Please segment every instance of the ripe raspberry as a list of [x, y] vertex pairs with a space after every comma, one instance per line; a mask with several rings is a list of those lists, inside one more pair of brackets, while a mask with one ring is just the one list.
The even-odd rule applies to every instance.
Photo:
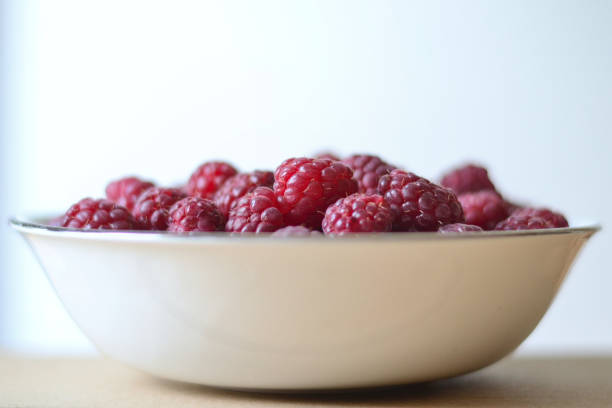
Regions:
[[312, 230], [303, 226], [288, 226], [283, 228], [279, 229], [272, 234], [272, 236], [279, 237], [301, 237], [318, 236], [323, 235], [318, 231]]
[[136, 223], [133, 217], [126, 208], [106, 199], [99, 199], [85, 198], [70, 207], [65, 214], [61, 224], [62, 227], [73, 228], [115, 230], [125, 230], [136, 229]]
[[455, 194], [459, 195], [464, 193], [473, 192], [484, 190], [490, 190], [495, 191], [495, 187], [489, 178], [487, 170], [483, 167], [472, 164], [468, 164], [450, 172], [442, 178], [441, 185], [454, 191]]
[[339, 161], [341, 160], [338, 155], [337, 155], [334, 153], [326, 151], [322, 152], [321, 152], [315, 155], [314, 158], [319, 159], [329, 159], [335, 161]]
[[223, 215], [227, 217], [232, 204], [238, 199], [247, 193], [252, 191], [259, 186], [272, 187], [274, 182], [274, 176], [272, 172], [268, 171], [257, 171], [250, 173], [245, 173], [237, 174], [227, 179], [223, 185], [217, 190], [214, 196], [214, 201]]
[[266, 232], [273, 232], [285, 226], [283, 216], [280, 210], [273, 190], [267, 187], [258, 187], [237, 200], [230, 210], [226, 227], [226, 231], [231, 232], [253, 232], [257, 233]]
[[177, 189], [167, 188], [152, 187], [143, 192], [134, 205], [133, 214], [137, 221], [144, 229], [153, 230], [167, 230], [168, 226], [170, 208], [178, 201], [186, 197], [186, 194]]
[[554, 228], [546, 220], [540, 217], [526, 215], [528, 216], [521, 216], [515, 217], [511, 216], [497, 224], [495, 230], [522, 230], [541, 229]]
[[169, 210], [169, 220], [168, 231], [175, 232], [185, 232], [196, 231], [200, 232], [223, 231], [225, 220], [215, 204], [210, 200], [197, 197], [186, 197], [176, 202]]
[[476, 225], [465, 224], [461, 223], [455, 223], [453, 224], [449, 224], [441, 226], [438, 230], [439, 233], [451, 233], [472, 232], [482, 232], [483, 230], [482, 228]]
[[186, 192], [190, 195], [198, 197], [212, 199], [215, 193], [227, 179], [237, 174], [237, 170], [231, 165], [227, 163], [214, 161], [204, 163], [195, 170], [188, 181], [186, 188]]
[[384, 175], [379, 179], [378, 191], [389, 204], [396, 217], [393, 228], [396, 231], [437, 231], [440, 226], [447, 224], [464, 222], [464, 215], [460, 204], [452, 191], [432, 183], [428, 180], [411, 173], [396, 169], [389, 174]]
[[494, 191], [483, 190], [478, 192], [460, 194], [458, 199], [462, 206], [465, 217], [466, 223], [478, 226], [485, 230], [490, 230], [494, 229], [498, 222], [502, 221], [509, 216], [508, 208], [505, 201]]
[[106, 188], [106, 197], [117, 204], [125, 207], [130, 211], [132, 211], [135, 203], [139, 196], [147, 189], [154, 186], [154, 184], [150, 182], [142, 180], [136, 177], [127, 177], [114, 181], [108, 184]]
[[528, 215], [532, 216], [536, 216], [545, 219], [549, 223], [555, 228], [564, 228], [569, 226], [567, 219], [560, 213], [554, 212], [549, 209], [545, 208], [519, 208], [512, 213], [512, 215], [521, 216]]
[[369, 194], [373, 194], [377, 193], [378, 182], [381, 176], [388, 173], [397, 167], [388, 164], [378, 157], [377, 156], [362, 154], [356, 154], [341, 161], [353, 170], [353, 177], [358, 181], [360, 193]]
[[313, 229], [320, 230], [322, 221], [326, 208], [339, 199], [357, 192], [358, 188], [357, 181], [352, 178], [353, 174], [352, 170], [341, 162], [327, 159], [292, 158], [283, 162], [275, 171], [274, 191], [280, 208], [288, 225], [303, 225]]
[[370, 232], [391, 232], [394, 216], [388, 203], [379, 195], [367, 195], [357, 193], [341, 199], [327, 208], [322, 224], [323, 230], [327, 234], [338, 234]]

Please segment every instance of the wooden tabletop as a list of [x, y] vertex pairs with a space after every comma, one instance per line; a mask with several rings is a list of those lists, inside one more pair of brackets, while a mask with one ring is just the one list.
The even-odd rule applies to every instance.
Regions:
[[612, 407], [612, 356], [583, 358], [510, 358], [479, 372], [454, 379], [424, 384], [358, 392], [298, 395], [294, 394], [261, 394], [224, 391], [206, 387], [160, 380], [108, 360], [96, 359], [37, 359], [18, 357], [0, 357], [0, 407], [207, 407], [334, 406], [371, 407]]

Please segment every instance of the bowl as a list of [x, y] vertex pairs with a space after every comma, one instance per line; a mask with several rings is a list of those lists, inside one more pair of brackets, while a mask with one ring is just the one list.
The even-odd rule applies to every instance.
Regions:
[[599, 227], [439, 235], [435, 233], [396, 233], [332, 239], [327, 237], [281, 238], [266, 236], [234, 236], [218, 233], [185, 236], [171, 233], [78, 231], [51, 227], [17, 217], [10, 222], [29, 242], [62, 302], [79, 327], [104, 355], [154, 375], [173, 380], [237, 389], [262, 390], [316, 390], [385, 386], [427, 381], [455, 376], [485, 367], [508, 355], [531, 333], [549, 307], [580, 248]]

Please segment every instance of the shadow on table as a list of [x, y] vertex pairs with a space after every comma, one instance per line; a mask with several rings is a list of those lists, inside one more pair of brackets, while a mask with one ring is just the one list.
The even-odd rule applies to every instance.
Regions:
[[612, 357], [610, 358], [571, 358], [513, 359], [476, 373], [452, 379], [420, 384], [383, 388], [348, 391], [295, 393], [265, 393], [221, 390], [203, 386], [160, 380], [153, 380], [172, 390], [195, 397], [199, 395], [237, 401], [267, 403], [289, 403], [297, 405], [344, 406], [384, 406], [455, 407], [459, 406], [482, 407], [492, 407], [549, 406], [562, 407], [589, 406], [598, 407], [608, 406], [612, 398]]

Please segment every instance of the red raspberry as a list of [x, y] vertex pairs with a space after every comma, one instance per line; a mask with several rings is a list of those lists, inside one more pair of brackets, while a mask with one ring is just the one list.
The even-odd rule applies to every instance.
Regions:
[[176, 202], [169, 210], [169, 220], [168, 231], [175, 232], [185, 232], [196, 231], [200, 232], [221, 231], [224, 229], [225, 218], [220, 212], [215, 204], [210, 200], [197, 197], [186, 197]]
[[292, 158], [283, 162], [275, 171], [275, 177], [274, 190], [281, 210], [288, 225], [303, 225], [313, 229], [320, 230], [322, 221], [326, 208], [339, 199], [357, 192], [358, 188], [357, 181], [352, 178], [353, 174], [351, 169], [339, 161], [334, 161], [327, 159]]
[[511, 216], [497, 224], [495, 230], [521, 230], [544, 229], [553, 228], [553, 226], [544, 219], [540, 217], [526, 215], [528, 216], [516, 216], [518, 217]]
[[363, 154], [360, 154], [351, 156], [341, 161], [353, 170], [353, 177], [358, 181], [360, 193], [369, 194], [373, 194], [377, 193], [378, 182], [381, 176], [390, 172], [397, 167], [388, 164], [380, 158], [376, 156]]
[[482, 228], [476, 225], [465, 224], [461, 223], [455, 223], [453, 224], [448, 224], [441, 226], [438, 230], [439, 233], [451, 233], [472, 232], [482, 232], [483, 230]]
[[126, 208], [106, 199], [99, 199], [85, 198], [70, 207], [65, 214], [61, 224], [62, 227], [73, 228], [115, 230], [125, 230], [136, 229], [136, 223], [133, 217]]
[[490, 230], [494, 229], [498, 222], [502, 221], [509, 216], [508, 208], [506, 203], [496, 192], [484, 190], [479, 192], [467, 193], [459, 195], [458, 199], [462, 206], [465, 217], [466, 223], [478, 226], [485, 230]]
[[279, 237], [307, 237], [312, 236], [323, 235], [318, 231], [309, 229], [303, 226], [288, 226], [283, 228], [279, 229], [272, 234], [272, 236]]
[[495, 187], [489, 178], [487, 170], [483, 167], [472, 164], [468, 164], [450, 172], [442, 178], [441, 185], [451, 189], [458, 195], [465, 193], [486, 190], [490, 190], [495, 191]]
[[341, 199], [327, 208], [322, 224], [323, 230], [326, 234], [338, 234], [370, 232], [391, 232], [394, 216], [388, 203], [379, 195], [367, 195], [357, 193]]
[[411, 173], [396, 169], [389, 174], [384, 175], [379, 179], [378, 191], [389, 204], [396, 217], [393, 228], [396, 231], [437, 231], [440, 226], [447, 224], [464, 222], [464, 215], [460, 204], [455, 195], [452, 191], [432, 183], [428, 180]]
[[226, 231], [231, 232], [253, 232], [257, 233], [266, 232], [273, 232], [285, 226], [283, 216], [280, 210], [273, 190], [267, 187], [258, 187], [252, 192], [248, 193], [237, 200], [230, 210], [226, 227]]
[[511, 214], [514, 217], [530, 216], [543, 218], [545, 221], [551, 225], [551, 228], [564, 228], [569, 226], [567, 219], [561, 214], [557, 213], [545, 208], [519, 208]]
[[227, 179], [223, 185], [218, 189], [214, 196], [214, 201], [223, 215], [227, 217], [232, 204], [238, 199], [247, 193], [252, 191], [259, 186], [272, 187], [274, 182], [274, 176], [272, 172], [268, 171], [255, 171], [252, 173], [245, 173], [237, 174]]
[[125, 207], [130, 211], [132, 211], [135, 203], [139, 196], [147, 189], [154, 186], [154, 184], [150, 182], [142, 180], [136, 177], [127, 177], [113, 181], [106, 186], [106, 197], [117, 204]]
[[237, 170], [231, 165], [227, 163], [214, 161], [212, 162], [207, 162], [198, 167], [190, 177], [186, 187], [186, 192], [190, 195], [198, 197], [212, 199], [215, 193], [227, 179], [237, 174]]
[[186, 197], [186, 194], [177, 189], [171, 188], [166, 188], [152, 187], [143, 192], [136, 202], [134, 206], [133, 214], [136, 219], [144, 229], [153, 230], [167, 230], [168, 226], [170, 208], [178, 201]]
[[325, 151], [315, 155], [314, 158], [319, 159], [329, 159], [335, 161], [340, 161], [340, 160], [339, 156], [334, 153], [326, 151]]

